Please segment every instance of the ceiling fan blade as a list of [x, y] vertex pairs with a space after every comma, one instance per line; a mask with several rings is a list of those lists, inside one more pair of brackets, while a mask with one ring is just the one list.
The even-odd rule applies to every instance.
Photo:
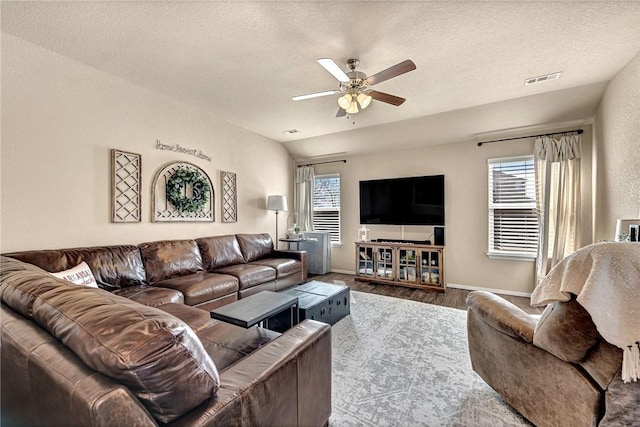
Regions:
[[342, 109], [343, 108], [338, 108], [338, 110], [335, 117], [338, 118], [346, 116], [346, 110]]
[[305, 100], [307, 99], [325, 96], [331, 95], [341, 92], [338, 90], [328, 90], [330, 91], [325, 91], [295, 96], [292, 97], [292, 100], [295, 101]]
[[316, 61], [339, 81], [345, 83], [349, 82], [350, 80], [346, 73], [330, 58], [321, 58]]
[[406, 60], [402, 62], [382, 71], [375, 74], [367, 78], [365, 81], [368, 85], [374, 85], [408, 72], [416, 69], [416, 65], [410, 60]]
[[367, 92], [372, 98], [378, 101], [384, 102], [395, 106], [399, 106], [404, 103], [406, 99], [404, 98], [389, 94], [373, 90]]

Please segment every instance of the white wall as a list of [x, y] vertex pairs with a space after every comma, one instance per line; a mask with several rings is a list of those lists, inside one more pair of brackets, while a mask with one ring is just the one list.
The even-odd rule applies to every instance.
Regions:
[[[174, 238], [188, 238], [244, 232], [275, 232], [274, 213], [265, 210], [267, 194], [290, 194], [292, 187], [292, 160], [282, 145], [219, 120], [202, 111], [79, 63], [7, 34], [2, 33], [1, 252], [34, 249], [131, 243]], [[216, 221], [212, 223], [151, 223], [151, 182], [156, 171], [168, 162], [188, 161], [204, 169], [212, 179], [216, 195]], [[114, 224], [110, 222], [110, 148], [142, 154], [142, 222], [135, 224]], [[220, 222], [220, 171], [235, 172], [238, 180], [238, 222], [229, 224]], [[164, 143], [198, 149], [212, 158], [211, 162], [187, 155], [154, 149], [157, 139]], [[286, 215], [280, 215], [280, 230], [286, 229]]]
[[[315, 166], [316, 174], [340, 172], [342, 187], [342, 247], [334, 247], [332, 253], [332, 270], [355, 272], [355, 242], [358, 238], [359, 218], [359, 181], [370, 179], [445, 174], [446, 255], [446, 283], [467, 286], [528, 293], [534, 289], [534, 262], [490, 259], [486, 255], [488, 248], [488, 192], [487, 159], [533, 154], [534, 138], [520, 140], [489, 144], [479, 147], [473, 142], [441, 145], [405, 151], [395, 151], [348, 158], [346, 164], [337, 163]], [[585, 130], [583, 137], [582, 181], [583, 223], [581, 230], [582, 245], [591, 243], [591, 126], [582, 126]], [[400, 238], [420, 240], [432, 239], [432, 227], [405, 227], [403, 237], [401, 226], [366, 226], [371, 229], [372, 238]]]
[[640, 52], [609, 82], [595, 117], [596, 152], [597, 166], [596, 178], [595, 241], [614, 239], [616, 218], [638, 218], [640, 214]]
[[[273, 212], [264, 210], [266, 194], [285, 194], [292, 198], [293, 171], [291, 158], [282, 145], [223, 122], [201, 111], [3, 33], [1, 184], [1, 251], [112, 244], [246, 232], [275, 232]], [[476, 146], [472, 141], [397, 152], [389, 140], [389, 152], [348, 158], [348, 163], [317, 166], [316, 173], [341, 172], [343, 187], [342, 247], [332, 250], [333, 270], [354, 271], [354, 244], [359, 226], [358, 181], [367, 179], [438, 174], [446, 175], [447, 283], [523, 292], [533, 289], [533, 263], [487, 259], [487, 159], [532, 153], [532, 139]], [[638, 163], [638, 66], [638, 56], [610, 83], [596, 118], [598, 141], [598, 201], [595, 233], [591, 227], [591, 129], [588, 125], [583, 136], [583, 208], [582, 245], [590, 243], [593, 235], [609, 237], [614, 218], [637, 214], [640, 182]], [[214, 181], [216, 196], [216, 223], [150, 223], [151, 181], [156, 170], [170, 161], [189, 161], [205, 169]], [[142, 154], [143, 184], [143, 221], [139, 224], [110, 224], [110, 174], [109, 151], [112, 147]], [[220, 223], [219, 171], [238, 173], [239, 221], [233, 224]], [[212, 157], [212, 163], [187, 155], [155, 150], [155, 140], [199, 149]], [[431, 237], [430, 227], [405, 227], [405, 239], [424, 239]], [[373, 237], [401, 238], [400, 227], [371, 227]], [[280, 215], [280, 233], [286, 229], [286, 215]]]

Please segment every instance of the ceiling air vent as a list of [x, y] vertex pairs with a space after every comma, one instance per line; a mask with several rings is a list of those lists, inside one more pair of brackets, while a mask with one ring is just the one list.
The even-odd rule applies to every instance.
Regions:
[[552, 73], [536, 77], [529, 78], [525, 80], [525, 86], [537, 83], [554, 80], [559, 78], [561, 76], [562, 72], [554, 72], [556, 73]]
[[294, 134], [300, 132], [296, 129], [290, 129], [288, 130], [282, 131], [283, 134], [288, 135]]

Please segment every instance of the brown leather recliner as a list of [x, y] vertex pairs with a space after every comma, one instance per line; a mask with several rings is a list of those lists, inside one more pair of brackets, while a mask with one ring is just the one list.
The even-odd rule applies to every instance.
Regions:
[[640, 383], [622, 384], [620, 377], [622, 350], [608, 343], [600, 336], [590, 316], [574, 298], [567, 302], [558, 302], [548, 305], [541, 316], [530, 315], [498, 296], [485, 291], [476, 291], [467, 296], [468, 314], [467, 322], [469, 350], [473, 369], [514, 408], [537, 426], [553, 426], [640, 425]]

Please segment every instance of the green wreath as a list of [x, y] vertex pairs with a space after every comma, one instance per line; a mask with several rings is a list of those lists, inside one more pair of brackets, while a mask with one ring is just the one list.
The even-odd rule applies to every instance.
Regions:
[[[190, 170], [186, 168], [178, 168], [167, 181], [166, 188], [167, 200], [180, 212], [185, 213], [193, 213], [201, 210], [208, 200], [208, 195], [210, 188], [207, 180], [196, 170]], [[188, 184], [192, 184], [192, 197], [181, 196], [183, 191]]]

